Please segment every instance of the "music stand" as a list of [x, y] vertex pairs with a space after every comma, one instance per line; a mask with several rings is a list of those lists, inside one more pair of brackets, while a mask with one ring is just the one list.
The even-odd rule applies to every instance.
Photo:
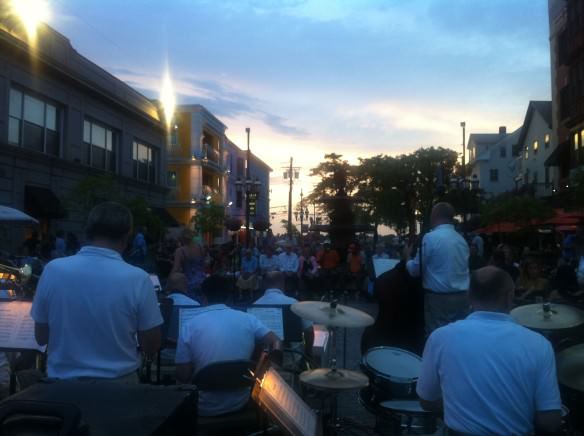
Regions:
[[256, 370], [256, 381], [252, 393], [252, 398], [260, 408], [266, 412], [269, 417], [291, 436], [322, 436], [322, 427], [320, 419], [317, 415], [298, 395], [282, 378], [273, 368], [269, 368], [262, 374]]
[[[281, 340], [288, 342], [302, 342], [303, 331], [302, 319], [292, 312], [290, 303], [286, 305], [270, 304], [254, 304], [246, 307], [246, 312], [253, 314], [259, 318], [264, 324], [280, 337]], [[282, 332], [282, 337], [279, 333], [277, 332]]]
[[[41, 346], [36, 342], [35, 333], [35, 324], [30, 315], [32, 305], [32, 301], [18, 301], [0, 300], [0, 351], [5, 352], [17, 352], [34, 351], [44, 353], [47, 346]], [[15, 360], [9, 359], [10, 378], [9, 385], [9, 395], [15, 394], [16, 388]]]

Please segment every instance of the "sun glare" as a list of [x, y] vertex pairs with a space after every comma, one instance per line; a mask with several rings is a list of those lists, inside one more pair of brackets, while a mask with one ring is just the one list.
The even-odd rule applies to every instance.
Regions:
[[169, 129], [173, 118], [176, 104], [176, 98], [174, 92], [173, 86], [169, 71], [167, 70], [163, 78], [162, 86], [160, 96], [160, 100], [162, 104], [166, 124]]
[[30, 39], [34, 41], [36, 38], [37, 29], [39, 24], [43, 22], [47, 22], [50, 17], [49, 3], [45, 0], [11, 0], [11, 7], [13, 12], [22, 22]]

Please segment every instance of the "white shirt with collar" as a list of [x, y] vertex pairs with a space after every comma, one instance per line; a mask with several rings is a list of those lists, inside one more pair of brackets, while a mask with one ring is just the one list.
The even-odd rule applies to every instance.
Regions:
[[[263, 296], [256, 300], [253, 304], [264, 305], [290, 305], [298, 302], [298, 300], [294, 298], [287, 296], [282, 290], [274, 288], [270, 288], [265, 291]], [[302, 319], [303, 330], [312, 327], [313, 323], [310, 321]]]
[[280, 271], [287, 272], [298, 272], [299, 266], [299, 260], [297, 255], [293, 252], [289, 253], [284, 252], [279, 255]]
[[[437, 226], [423, 237], [422, 247], [423, 287], [435, 293], [450, 293], [468, 291], [470, 276], [468, 263], [469, 255], [469, 248], [467, 243], [451, 224], [443, 224]], [[419, 250], [416, 257], [408, 261], [406, 265], [409, 274], [414, 277], [420, 277], [420, 255]]]
[[533, 434], [535, 412], [541, 411], [561, 410], [561, 404], [556, 373], [554, 352], [550, 343], [541, 335], [519, 325], [507, 314], [492, 312], [474, 312], [465, 319], [435, 330], [428, 339], [424, 351], [421, 371], [417, 384], [417, 392], [421, 399], [430, 401], [443, 400], [445, 424], [452, 430], [466, 434]]
[[[241, 311], [235, 310], [221, 304], [204, 307], [182, 327], [178, 338], [175, 362], [178, 364], [193, 363], [194, 374], [211, 363], [229, 360], [250, 359], [257, 343], [271, 331], [254, 316]], [[199, 415], [204, 416], [214, 416], [236, 411], [244, 407], [250, 396], [249, 388], [243, 390], [224, 392], [199, 392]]]
[[148, 274], [141, 269], [127, 264], [117, 251], [93, 246], [85, 246], [74, 256], [56, 259], [47, 264], [40, 278], [30, 314], [36, 323], [49, 324], [48, 358], [47, 373], [49, 377], [62, 378], [87, 377], [104, 378], [115, 378], [128, 375], [140, 366], [140, 356], [137, 350], [136, 332], [151, 329], [163, 323], [153, 285]]
[[269, 258], [266, 254], [262, 254], [259, 259], [260, 269], [263, 272], [268, 272], [277, 271], [280, 269], [280, 265], [279, 256], [273, 254]]

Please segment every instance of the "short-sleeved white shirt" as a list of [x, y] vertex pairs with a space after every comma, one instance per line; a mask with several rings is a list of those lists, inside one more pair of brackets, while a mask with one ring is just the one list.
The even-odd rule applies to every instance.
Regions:
[[443, 398], [445, 423], [451, 430], [467, 434], [529, 434], [533, 432], [536, 411], [561, 410], [561, 405], [553, 350], [549, 341], [542, 336], [519, 325], [509, 315], [492, 312], [474, 312], [465, 319], [437, 329], [429, 338], [424, 351], [421, 373], [417, 385], [417, 393], [423, 400], [434, 401]]
[[[221, 304], [208, 306], [198, 311], [196, 315], [180, 328], [175, 361], [178, 364], [192, 363], [195, 374], [203, 368], [213, 363], [231, 360], [250, 359], [257, 343], [271, 331], [254, 316], [241, 311], [235, 310]], [[204, 416], [214, 416], [238, 410], [244, 406], [249, 398], [249, 389], [226, 392], [199, 392], [199, 415]]]
[[62, 378], [85, 377], [114, 378], [126, 375], [138, 369], [140, 362], [136, 339], [137, 332], [148, 330], [163, 323], [152, 282], [146, 272], [126, 263], [118, 253], [112, 250], [86, 245], [74, 256], [57, 259], [47, 264], [40, 278], [30, 315], [38, 323], [49, 324], [48, 361], [47, 373], [49, 377]]

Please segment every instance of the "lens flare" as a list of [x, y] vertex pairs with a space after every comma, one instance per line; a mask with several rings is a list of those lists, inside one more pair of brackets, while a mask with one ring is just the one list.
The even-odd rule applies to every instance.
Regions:
[[161, 89], [160, 98], [167, 128], [169, 129], [173, 119], [176, 105], [176, 99], [172, 82], [169, 71], [167, 70], [164, 75]]
[[27, 32], [29, 39], [33, 42], [36, 38], [38, 25], [43, 22], [47, 22], [50, 17], [49, 5], [47, 0], [11, 0], [11, 7], [12, 11], [21, 21]]

